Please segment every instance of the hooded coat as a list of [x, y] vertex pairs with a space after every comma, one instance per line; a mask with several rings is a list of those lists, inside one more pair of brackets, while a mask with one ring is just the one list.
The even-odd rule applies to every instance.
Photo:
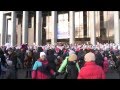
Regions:
[[47, 60], [42, 61], [41, 59], [38, 59], [35, 63], [32, 70], [32, 79], [50, 79], [51, 77], [54, 73], [54, 71], [50, 68]]

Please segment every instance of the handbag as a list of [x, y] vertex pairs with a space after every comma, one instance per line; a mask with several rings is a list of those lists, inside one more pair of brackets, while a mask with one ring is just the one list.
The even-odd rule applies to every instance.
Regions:
[[67, 79], [67, 77], [68, 73], [66, 72], [61, 72], [63, 73], [59, 73], [56, 77], [56, 79]]

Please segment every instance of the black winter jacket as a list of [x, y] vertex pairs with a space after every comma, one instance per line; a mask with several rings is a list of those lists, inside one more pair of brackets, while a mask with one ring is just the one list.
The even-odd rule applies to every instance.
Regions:
[[77, 79], [78, 75], [78, 70], [76, 66], [76, 62], [68, 61], [67, 72], [68, 72], [67, 79]]

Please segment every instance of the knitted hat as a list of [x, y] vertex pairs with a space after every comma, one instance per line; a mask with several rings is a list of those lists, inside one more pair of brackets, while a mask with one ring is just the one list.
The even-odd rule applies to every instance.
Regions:
[[77, 59], [77, 55], [76, 54], [72, 54], [70, 56], [69, 54], [69, 59], [67, 60], [72, 61], [78, 60]]
[[86, 62], [95, 61], [95, 54], [91, 52], [90, 52], [86, 54], [84, 58]]
[[70, 50], [69, 53], [69, 55], [74, 54], [76, 53], [72, 50]]
[[47, 55], [43, 52], [40, 52], [40, 57], [45, 56]]

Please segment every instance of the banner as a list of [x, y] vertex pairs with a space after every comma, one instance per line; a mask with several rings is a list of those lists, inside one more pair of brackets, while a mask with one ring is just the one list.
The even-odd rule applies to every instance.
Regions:
[[59, 14], [58, 17], [58, 26], [57, 35], [57, 39], [68, 39], [69, 37], [68, 23], [68, 14], [67, 13], [65, 14]]
[[65, 23], [58, 23], [57, 38], [58, 39], [68, 39], [69, 37], [68, 24], [68, 22], [63, 22]]

